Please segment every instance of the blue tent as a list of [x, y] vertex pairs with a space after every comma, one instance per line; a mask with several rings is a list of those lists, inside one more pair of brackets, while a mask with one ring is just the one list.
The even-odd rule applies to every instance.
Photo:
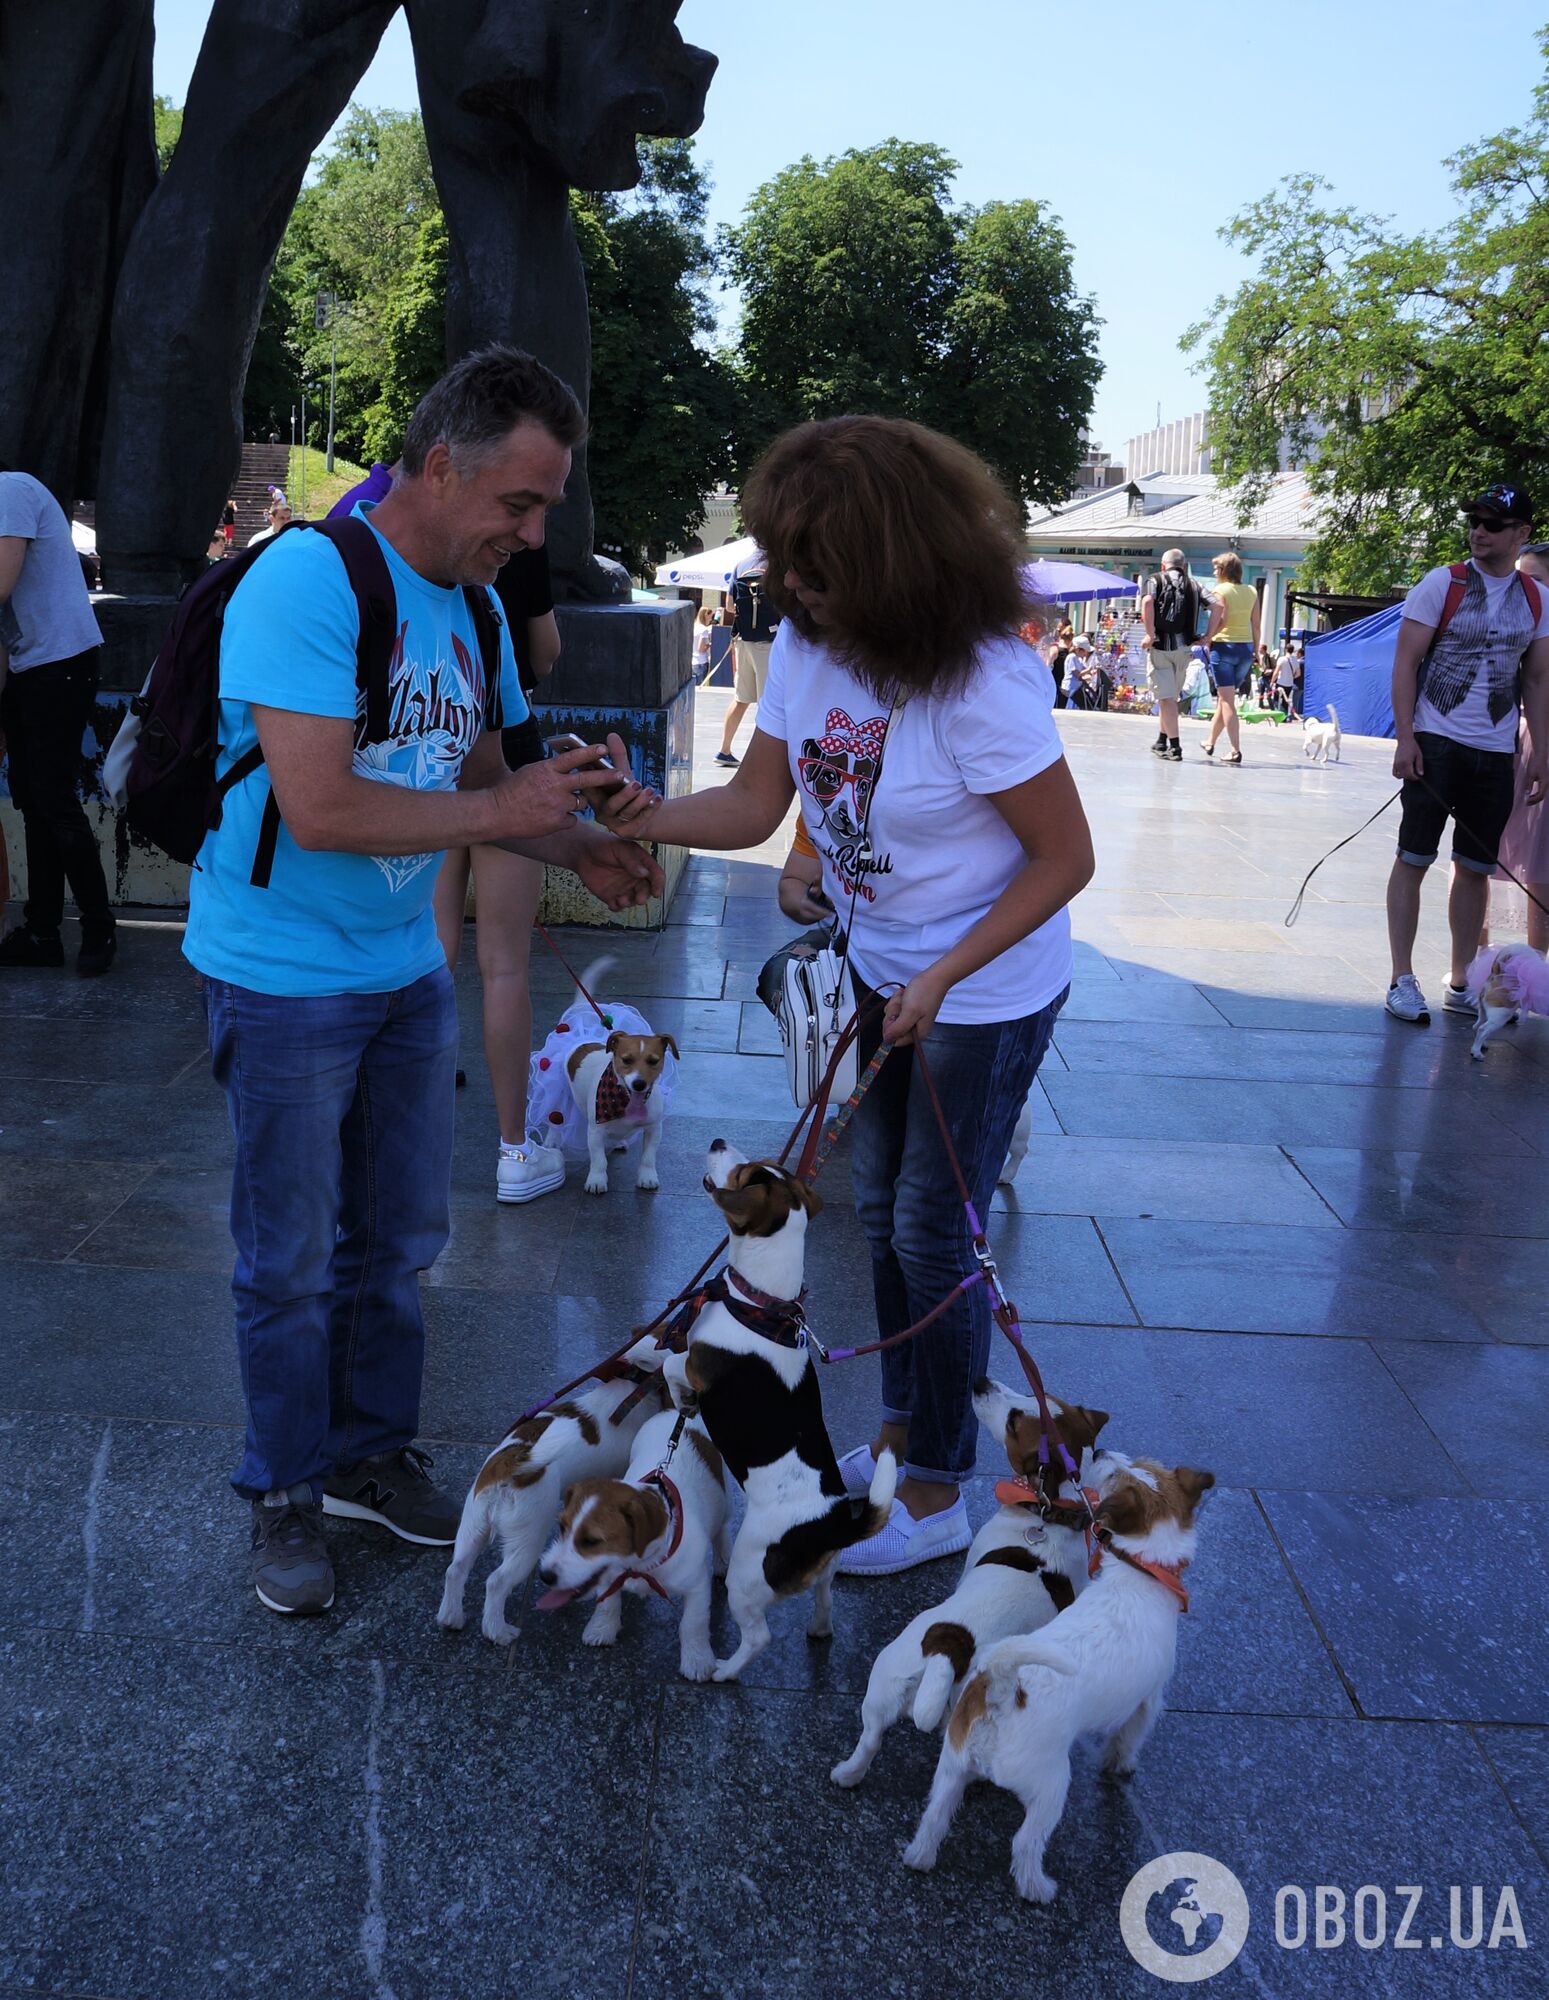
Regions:
[[1330, 703], [1338, 707], [1341, 726], [1347, 733], [1391, 737], [1396, 734], [1391, 704], [1391, 677], [1398, 627], [1403, 615], [1403, 604], [1395, 604], [1338, 630], [1308, 639], [1305, 646], [1304, 709], [1309, 717], [1326, 718]]

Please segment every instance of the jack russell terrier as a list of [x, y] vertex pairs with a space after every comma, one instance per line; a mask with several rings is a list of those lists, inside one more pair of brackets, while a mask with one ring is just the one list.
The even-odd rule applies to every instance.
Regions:
[[631, 1034], [616, 1030], [609, 1034], [605, 1044], [581, 1043], [567, 1056], [566, 1069], [576, 1101], [586, 1120], [589, 1169], [584, 1188], [590, 1195], [608, 1192], [607, 1152], [621, 1150], [635, 1135], [641, 1138], [641, 1152], [635, 1187], [650, 1192], [660, 1188], [655, 1162], [663, 1123], [662, 1100], [656, 1089], [668, 1050], [678, 1059], [678, 1049], [673, 1036]]
[[[864, 1779], [886, 1733], [911, 1701], [914, 1724], [923, 1731], [936, 1729], [978, 1652], [1002, 1638], [1034, 1631], [1069, 1607], [1088, 1579], [1083, 1510], [1078, 1485], [1067, 1477], [1058, 1487], [1058, 1497], [1070, 1509], [1068, 1518], [1040, 1510], [1034, 1484], [1039, 1468], [1038, 1412], [1023, 1406], [1011, 1390], [987, 1378], [976, 1383], [972, 1406], [985, 1431], [1000, 1435], [1021, 1487], [1002, 1481], [996, 1491], [1003, 1504], [973, 1539], [958, 1588], [940, 1605], [920, 1613], [880, 1652], [872, 1668], [862, 1708], [862, 1734], [851, 1756], [832, 1768], [833, 1782], [851, 1788]], [[1056, 1429], [1077, 1467], [1108, 1419], [1106, 1413], [1048, 1398]]]
[[532, 1572], [559, 1513], [565, 1489], [578, 1479], [622, 1472], [629, 1462], [632, 1440], [668, 1393], [660, 1372], [662, 1355], [653, 1339], [643, 1338], [606, 1369], [596, 1386], [517, 1424], [486, 1459], [465, 1501], [437, 1619], [442, 1628], [460, 1630], [465, 1625], [464, 1594], [471, 1568], [494, 1533], [500, 1536], [501, 1561], [487, 1579], [481, 1631], [493, 1644], [508, 1645], [517, 1635], [504, 1616], [509, 1596]]
[[694, 1682], [709, 1679], [716, 1667], [709, 1630], [712, 1552], [725, 1568], [728, 1501], [721, 1458], [698, 1418], [686, 1423], [669, 1473], [662, 1463], [679, 1417], [671, 1409], [651, 1418], [637, 1433], [624, 1479], [585, 1478], [569, 1486], [555, 1533], [538, 1569], [545, 1591], [536, 1601], [538, 1610], [553, 1610], [592, 1593], [597, 1605], [581, 1636], [587, 1646], [612, 1646], [620, 1632], [623, 1591], [656, 1593], [680, 1601], [680, 1673]]
[[1537, 950], [1525, 943], [1497, 948], [1486, 946], [1479, 953], [1470, 968], [1466, 987], [1477, 1003], [1478, 1027], [1471, 1049], [1473, 1058], [1483, 1058], [1488, 1042], [1505, 1027], [1516, 1022], [1522, 1009], [1542, 1015], [1549, 1014], [1549, 964]]
[[822, 1202], [800, 1177], [767, 1163], [751, 1163], [718, 1138], [709, 1150], [704, 1186], [723, 1214], [729, 1233], [728, 1272], [705, 1287], [705, 1302], [691, 1327], [686, 1354], [668, 1355], [662, 1366], [678, 1402], [692, 1396], [727, 1466], [746, 1493], [746, 1512], [734, 1543], [727, 1575], [728, 1600], [739, 1627], [739, 1646], [714, 1672], [716, 1681], [732, 1681], [771, 1641], [766, 1612], [774, 1601], [811, 1589], [814, 1599], [808, 1637], [831, 1637], [833, 1568], [842, 1550], [878, 1531], [889, 1517], [896, 1481], [896, 1462], [889, 1451], [881, 1454], [868, 1494], [848, 1495], [824, 1421], [801, 1305], [805, 1230]]
[[1019, 1795], [1026, 1815], [1012, 1843], [1012, 1875], [1021, 1896], [1047, 1904], [1058, 1888], [1043, 1867], [1045, 1847], [1061, 1816], [1071, 1780], [1070, 1751], [1077, 1737], [1090, 1733], [1107, 1738], [1105, 1769], [1114, 1776], [1128, 1776], [1162, 1708], [1163, 1694], [1174, 1665], [1179, 1614], [1188, 1608], [1181, 1577], [1195, 1550], [1194, 1517], [1202, 1495], [1215, 1484], [1212, 1473], [1187, 1467], [1172, 1469], [1099, 1449], [1092, 1458], [1101, 1556], [1095, 1579], [1068, 1609], [1037, 1635], [1007, 1639], [988, 1649], [953, 1712], [919, 1829], [902, 1857], [908, 1867], [929, 1871], [969, 1782], [980, 1777]]

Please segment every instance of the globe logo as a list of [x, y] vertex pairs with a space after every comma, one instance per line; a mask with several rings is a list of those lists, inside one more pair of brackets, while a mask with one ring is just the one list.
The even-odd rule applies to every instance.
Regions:
[[1248, 1934], [1249, 1912], [1245, 1893], [1235, 1874], [1210, 1856], [1180, 1851], [1159, 1857], [1138, 1871], [1124, 1891], [1120, 1909], [1120, 1930], [1130, 1954], [1142, 1968], [1171, 1983], [1196, 1983], [1214, 1976], [1237, 1959]]

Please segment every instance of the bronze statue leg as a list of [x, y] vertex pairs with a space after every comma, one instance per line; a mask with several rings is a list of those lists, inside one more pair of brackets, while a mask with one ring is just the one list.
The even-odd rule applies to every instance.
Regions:
[[240, 460], [242, 388], [272, 265], [309, 161], [370, 61], [399, 0], [216, 0], [189, 91], [181, 137], [173, 162], [139, 220], [121, 278], [113, 320], [112, 362], [97, 533], [109, 584], [136, 595], [172, 590], [200, 569], [209, 536]]
[[108, 321], [115, 278], [131, 228], [157, 181], [151, 108], [152, 0], [82, 0], [66, 10], [55, 0], [3, 0], [0, 20], [0, 273], [0, 457], [42, 479], [68, 511], [82, 494], [93, 495]]

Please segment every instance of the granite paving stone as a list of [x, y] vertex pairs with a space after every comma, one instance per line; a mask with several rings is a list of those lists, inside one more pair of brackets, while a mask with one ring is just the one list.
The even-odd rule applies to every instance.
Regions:
[[[1533, 1994], [1541, 1989], [1536, 1953], [1503, 1949], [1487, 1968], [1461, 1949], [1395, 1959], [1385, 1951], [1282, 1949], [1275, 1943], [1274, 1898], [1282, 1884], [1346, 1884], [1424, 1884], [1424, 1924], [1444, 1926], [1448, 1883], [1516, 1883], [1531, 1942], [1546, 1888], [1543, 1868], [1520, 1828], [1499, 1809], [1499, 1791], [1465, 1731], [1321, 1720], [1164, 1716], [1129, 1785], [1102, 1779], [1089, 1752], [1078, 1752], [1071, 1795], [1047, 1856], [1060, 1893], [1046, 1909], [1020, 1903], [1007, 1873], [1010, 1838], [1022, 1815], [1009, 1793], [972, 1789], [930, 1875], [903, 1870], [897, 1855], [913, 1829], [934, 1761], [923, 1737], [895, 1732], [864, 1785], [843, 1793], [826, 1781], [829, 1762], [848, 1748], [851, 1718], [838, 1698], [747, 1691], [737, 1704], [717, 1703], [718, 1690], [686, 1688], [668, 1693], [633, 1990], [637, 1996], [762, 1996], [776, 1967], [780, 1994], [910, 1999], [924, 1991], [1003, 1992], [1008, 1966], [1057, 1967], [1061, 1991], [1141, 1998], [1159, 1986], [1127, 1956], [1115, 1919], [1120, 1894], [1139, 1866], [1168, 1852], [1205, 1852], [1236, 1872], [1249, 1898], [1250, 1932], [1241, 1960], [1210, 1982], [1211, 1992], [1256, 1997]], [[750, 1867], [744, 1829], [783, 1818], [800, 1824], [800, 1849], [784, 1861], [762, 1850]], [[1371, 1798], [1401, 1795], [1414, 1811], [1372, 1819]], [[703, 1859], [691, 1877], [676, 1862], [689, 1844]], [[713, 1788], [694, 1781], [701, 1767], [718, 1772]], [[793, 1901], [809, 1921], [790, 1924]], [[1395, 1929], [1403, 1899], [1390, 1896]]]
[[1406, 1341], [1475, 1342], [1549, 1337], [1543, 1303], [1549, 1283], [1549, 1248], [1540, 1242], [1385, 1230], [1276, 1230], [1254, 1222], [1213, 1225], [1104, 1218], [1102, 1235], [1142, 1321], [1148, 1325], [1271, 1333], [1304, 1333], [1366, 1340], [1386, 1333]]
[[[1252, 730], [1242, 771], [1205, 764], [1190, 722], [1183, 766], [1158, 765], [1138, 719], [1063, 714], [1058, 721], [1093, 827], [1099, 874], [1073, 908], [1075, 983], [1034, 1095], [1034, 1145], [988, 1220], [999, 1267], [1051, 1391], [1109, 1408], [1115, 1447], [1213, 1470], [1167, 1710], [1131, 1784], [1107, 1783], [1084, 1747], [1049, 1860], [1062, 1892], [1050, 1911], [1020, 1905], [1006, 1873], [1016, 1801], [976, 1786], [932, 1876], [897, 1863], [928, 1786], [936, 1745], [904, 1721], [857, 1794], [832, 1787], [877, 1649], [957, 1581], [955, 1558], [888, 1578], [838, 1580], [834, 1638], [810, 1642], [805, 1598], [774, 1607], [771, 1644], [735, 1689], [680, 1680], [675, 1607], [631, 1594], [616, 1647], [582, 1647], [585, 1607], [539, 1614], [529, 1586], [513, 1596], [514, 1645], [496, 1649], [476, 1629], [488, 1552], [472, 1577], [463, 1632], [435, 1626], [448, 1550], [413, 1547], [366, 1523], [329, 1521], [339, 1594], [321, 1620], [277, 1619], [250, 1592], [247, 1506], [228, 1489], [243, 1422], [230, 1319], [229, 1138], [177, 920], [125, 913], [112, 977], [14, 973], [0, 980], [0, 1510], [11, 1555], [0, 1578], [0, 1992], [99, 2000], [549, 2000], [990, 1997], [1023, 1986], [1109, 2000], [1158, 1990], [1121, 1944], [1116, 1906], [1135, 1869], [1166, 1853], [1203, 1850], [1239, 1874], [1252, 1906], [1247, 1948], [1209, 1990], [1262, 1999], [1541, 1994], [1549, 1811], [1544, 1359], [1549, 1342], [1549, 1023], [1529, 1020], [1473, 1064], [1464, 1020], [1406, 1029], [1381, 1012], [1389, 835], [1377, 828], [1318, 874], [1296, 927], [1281, 923], [1307, 867], [1390, 793], [1390, 747], [1348, 738], [1342, 767], [1306, 768], [1295, 731]], [[679, 1040], [684, 1082], [661, 1141], [661, 1192], [637, 1193], [627, 1156], [606, 1199], [585, 1196], [574, 1164], [563, 1190], [522, 1208], [493, 1200], [496, 1129], [471, 928], [455, 976], [468, 1087], [457, 1095], [451, 1242], [421, 1285], [428, 1343], [420, 1428], [437, 1476], [458, 1499], [513, 1416], [618, 1345], [685, 1283], [723, 1232], [700, 1183], [711, 1138], [769, 1158], [795, 1123], [757, 971], [792, 932], [773, 896], [790, 825], [744, 857], [694, 857], [664, 932], [558, 932], [564, 956]], [[854, 1214], [848, 1141], [827, 1164], [806, 1262], [812, 1324], [835, 1345], [874, 1338], [869, 1249]], [[1275, 1943], [1281, 1885], [1385, 1886], [1390, 1943], [1291, 1950]], [[1515, 1886], [1533, 1952], [1447, 1944], [1450, 1883]], [[821, 1369], [824, 1420], [839, 1451], [875, 1435], [881, 1363], [871, 1356]], [[530, 955], [537, 1037], [574, 997], [570, 977], [540, 941]], [[972, 1525], [993, 1511], [1003, 1448], [983, 1436], [964, 1493]], [[1440, 879], [1427, 889], [1417, 963], [1436, 998], [1446, 919]], [[1420, 1951], [1393, 1950], [1402, 1883], [1424, 1884]], [[695, 739], [707, 782], [728, 697], [701, 692]], [[711, 1636], [724, 1656], [736, 1629], [717, 1582]], [[1019, 1384], [1018, 1361], [994, 1333], [990, 1372]]]
[[1200, 1223], [1255, 1221], [1266, 1227], [1337, 1227], [1337, 1218], [1280, 1147], [1212, 1141], [1153, 1140], [1140, 1147], [1116, 1138], [1035, 1135], [1011, 1188], [997, 1188], [993, 1207], [1021, 1212], [1159, 1218]]
[[1448, 1142], [1449, 1121], [1439, 1108], [1421, 1148], [1393, 1151], [1292, 1145], [1289, 1156], [1343, 1222], [1353, 1229], [1377, 1228], [1453, 1232], [1476, 1230], [1486, 1236], [1540, 1238], [1549, 1212], [1549, 1158], [1518, 1159], [1509, 1166], [1466, 1153], [1454, 1154]]
[[1376, 1351], [1427, 1423], [1464, 1467], [1475, 1490], [1507, 1501], [1535, 1485], [1549, 1483], [1549, 1349], [1520, 1346], [1444, 1347], [1408, 1340], [1375, 1342]]
[[1411, 1499], [1368, 1495], [1360, 1500], [1327, 1492], [1265, 1495], [1267, 1513], [1365, 1715], [1541, 1725], [1549, 1697], [1549, 1669], [1541, 1639], [1549, 1616], [1549, 1503], [1535, 1498], [1461, 1500], [1441, 1493]]
[[1549, 1866], [1549, 1728], [1492, 1727], [1476, 1729], [1475, 1736], [1482, 1754], [1501, 1780], [1515, 1810]]
[[0, 1176], [0, 1258], [63, 1258], [107, 1222], [152, 1172], [146, 1164], [111, 1160], [71, 1161], [30, 1156], [6, 1160]]

